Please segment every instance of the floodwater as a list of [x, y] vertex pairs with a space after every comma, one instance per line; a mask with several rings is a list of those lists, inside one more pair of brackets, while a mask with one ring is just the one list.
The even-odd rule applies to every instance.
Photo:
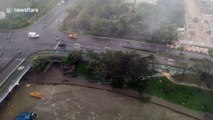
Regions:
[[[106, 91], [102, 90], [93, 89], [84, 87], [80, 87], [68, 85], [48, 85], [36, 84], [36, 81], [40, 83], [43, 81], [51, 83], [56, 83], [64, 80], [65, 79], [63, 75], [60, 71], [58, 66], [52, 66], [46, 73], [34, 73], [30, 72], [25, 75], [19, 87], [15, 89], [3, 106], [0, 111], [0, 120], [14, 120], [15, 116], [22, 112], [27, 112], [34, 111], [38, 113], [38, 120], [193, 120], [188, 117], [170, 110], [169, 109], [152, 104], [144, 103], [140, 100], [119, 94]], [[40, 92], [44, 97], [41, 99], [34, 98], [28, 95], [33, 91]], [[75, 79], [80, 79], [78, 78], [72, 78]]]
[[[34, 111], [38, 113], [39, 120], [191, 120], [191, 119], [183, 115], [174, 112], [168, 109], [151, 104], [145, 104], [141, 101], [133, 98], [128, 97], [118, 94], [105, 91], [81, 87], [65, 85], [41, 85], [33, 84], [29, 87], [26, 87], [27, 83], [23, 82], [19, 88], [14, 91], [13, 95], [11, 95], [10, 99], [5, 105], [1, 111], [0, 120], [13, 120], [16, 115], [21, 112]], [[39, 99], [28, 96], [31, 91], [37, 91], [44, 95], [44, 99]]]

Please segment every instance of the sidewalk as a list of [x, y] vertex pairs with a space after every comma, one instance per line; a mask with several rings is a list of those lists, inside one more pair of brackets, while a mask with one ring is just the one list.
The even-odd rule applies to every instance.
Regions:
[[[182, 83], [175, 81], [170, 74], [171, 73], [165, 72], [161, 72], [161, 74], [167, 78], [169, 80], [175, 84], [187, 86], [200, 88], [200, 86], [195, 84], [190, 83], [192, 84], [189, 83], [186, 83], [182, 82]], [[202, 83], [201, 89], [209, 91], [211, 91], [211, 89], [207, 88], [207, 86], [203, 84]]]

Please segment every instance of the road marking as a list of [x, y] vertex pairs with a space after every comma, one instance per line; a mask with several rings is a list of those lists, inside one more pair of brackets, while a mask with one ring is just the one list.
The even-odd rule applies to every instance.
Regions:
[[55, 47], [54, 50], [57, 49], [58, 45], [60, 44], [61, 40], [59, 41], [58, 42]]
[[12, 73], [16, 71], [19, 66], [25, 61], [25, 59], [21, 59], [23, 60], [19, 63], [18, 64], [12, 71], [8, 74], [0, 84], [0, 86], [7, 80]]

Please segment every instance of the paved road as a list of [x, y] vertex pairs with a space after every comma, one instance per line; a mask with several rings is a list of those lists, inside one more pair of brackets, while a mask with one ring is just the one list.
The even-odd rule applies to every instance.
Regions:
[[[60, 21], [61, 21], [67, 16], [65, 4], [63, 6], [54, 8], [45, 16], [39, 21], [32, 26], [27, 28], [11, 32], [12, 33], [9, 39], [5, 39], [7, 35], [8, 34], [2, 33], [0, 33], [1, 34], [0, 41], [0, 46], [3, 52], [3, 54], [0, 58], [1, 65], [0, 70], [1, 68], [0, 77], [0, 84], [5, 81], [5, 77], [7, 77], [16, 66], [18, 66], [23, 59], [30, 54], [38, 50], [45, 49], [54, 49], [58, 41], [55, 40], [55, 36], [58, 35], [64, 35], [57, 29]], [[38, 39], [30, 39], [27, 37], [27, 33], [31, 31], [34, 31], [39, 33], [41, 37]], [[21, 51], [21, 56], [17, 57], [19, 58], [15, 58], [17, 54], [19, 53], [18, 49], [22, 50]], [[7, 68], [3, 70], [1, 69], [5, 68], [5, 64]], [[10, 62], [9, 66], [6, 62]], [[12, 60], [14, 58], [16, 59]]]

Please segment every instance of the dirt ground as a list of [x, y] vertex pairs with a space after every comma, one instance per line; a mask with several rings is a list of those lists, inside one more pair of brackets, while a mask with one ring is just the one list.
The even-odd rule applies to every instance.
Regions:
[[[48, 80], [52, 79], [52, 81], [62, 80], [64, 79], [58, 69], [52, 66], [45, 74], [36, 74], [30, 73], [23, 79], [21, 84], [18, 88], [14, 90], [10, 98], [2, 108], [0, 112], [0, 120], [13, 120], [16, 115], [21, 112], [34, 111], [38, 113], [38, 120], [193, 120], [188, 117], [170, 110], [169, 109], [152, 104], [144, 103], [140, 100], [119, 94], [106, 91], [82, 87], [73, 86], [69, 85], [41, 85], [32, 83], [30, 87], [25, 86], [31, 82], [25, 79], [31, 79], [30, 75], [39, 80]], [[38, 91], [44, 95], [44, 99], [38, 99], [30, 97], [29, 93], [33, 91]]]

